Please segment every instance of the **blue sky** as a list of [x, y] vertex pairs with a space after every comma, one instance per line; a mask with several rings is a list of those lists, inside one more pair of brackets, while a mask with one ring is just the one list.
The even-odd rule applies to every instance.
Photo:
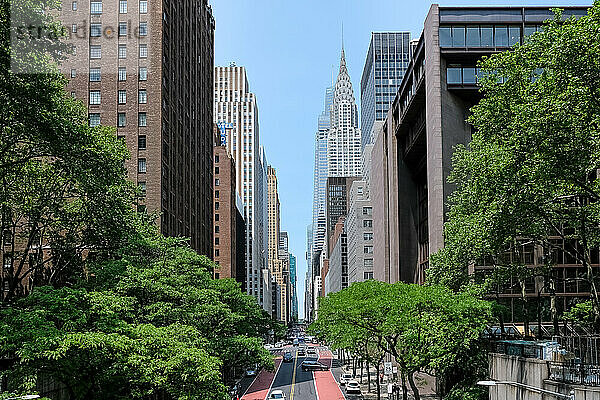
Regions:
[[[266, 150], [268, 162], [277, 169], [281, 204], [281, 228], [289, 232], [291, 250], [298, 258], [298, 286], [300, 314], [303, 314], [306, 238], [306, 227], [311, 221], [314, 137], [317, 126], [317, 118], [323, 107], [324, 90], [331, 83], [332, 72], [338, 72], [341, 44], [341, 26], [344, 25], [344, 42], [348, 66], [357, 100], [360, 101], [360, 82], [371, 31], [410, 31], [413, 38], [418, 38], [423, 26], [423, 22], [431, 3], [423, 1], [384, 0], [210, 0], [216, 21], [215, 44], [215, 64], [223, 66], [233, 62], [246, 67], [251, 90], [256, 94], [259, 108], [260, 138]], [[491, 5], [590, 5], [591, 1], [509, 1], [442, 1], [444, 6]]]

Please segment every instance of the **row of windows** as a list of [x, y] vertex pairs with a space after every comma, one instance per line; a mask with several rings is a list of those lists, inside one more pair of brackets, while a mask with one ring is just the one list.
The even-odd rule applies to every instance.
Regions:
[[[101, 105], [101, 90], [90, 90], [89, 93], [89, 105]], [[147, 104], [148, 98], [147, 90], [141, 88], [138, 92], [138, 104]], [[127, 103], [127, 90], [118, 90], [118, 104], [122, 105]]]
[[496, 25], [470, 25], [466, 26], [463, 25], [459, 26], [447, 26], [439, 28], [439, 43], [441, 47], [510, 47], [521, 42], [521, 30], [520, 26]]
[[[90, 14], [102, 14], [103, 10], [103, 6], [102, 1], [91, 1], [90, 6]], [[128, 0], [119, 0], [119, 14], [126, 14], [128, 11]], [[148, 0], [139, 0], [139, 14], [146, 14], [148, 11]], [[72, 1], [72, 11], [78, 11], [78, 1]]]
[[[101, 37], [103, 31], [101, 23], [90, 23], [90, 37]], [[148, 23], [144, 21], [139, 23], [138, 28], [136, 32], [134, 32], [136, 36], [141, 37], [148, 35]], [[118, 36], [123, 37], [127, 36], [128, 32], [128, 22], [119, 22], [118, 29]], [[78, 29], [78, 24], [72, 24], [72, 33], [77, 33]]]
[[[96, 67], [94, 68], [90, 68], [89, 74], [89, 78], [90, 82], [101, 82], [101, 68]], [[138, 77], [139, 81], [147, 81], [148, 77], [148, 72], [147, 67], [139, 67], [138, 73]], [[127, 72], [126, 67], [118, 67], [118, 81], [126, 81], [127, 77]], [[72, 68], [70, 74], [71, 78], [75, 78], [77, 74], [77, 70]]]
[[[89, 113], [88, 118], [89, 116], [89, 126], [94, 127], [101, 125], [101, 118], [100, 113]], [[143, 112], [138, 112], [138, 127], [147, 127], [147, 113]], [[117, 122], [118, 127], [124, 127], [126, 124], [126, 113], [118, 113]]]
[[[90, 45], [90, 59], [102, 59], [102, 45]], [[148, 58], [148, 44], [139, 44], [138, 53], [139, 58]], [[118, 58], [123, 59], [127, 58], [127, 44], [118, 44]]]

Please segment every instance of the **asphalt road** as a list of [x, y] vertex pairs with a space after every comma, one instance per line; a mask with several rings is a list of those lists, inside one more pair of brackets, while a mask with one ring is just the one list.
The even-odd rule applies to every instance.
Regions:
[[[301, 364], [308, 359], [318, 359], [314, 355], [297, 357], [297, 347], [287, 346], [276, 359], [276, 370], [274, 374], [267, 371], [261, 371], [254, 381], [250, 384], [241, 400], [265, 400], [275, 390], [283, 390], [287, 400], [347, 400], [337, 384], [341, 370], [334, 360], [330, 351], [323, 347], [318, 348], [319, 353], [318, 358], [320, 362], [333, 367], [330, 371], [302, 371]], [[282, 363], [282, 354], [286, 351], [291, 351], [294, 358], [292, 362]]]

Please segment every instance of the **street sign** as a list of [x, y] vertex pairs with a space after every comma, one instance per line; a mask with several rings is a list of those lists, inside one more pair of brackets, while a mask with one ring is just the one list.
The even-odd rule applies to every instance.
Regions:
[[390, 362], [385, 362], [384, 365], [384, 374], [387, 375], [391, 375], [392, 373], [392, 363]]

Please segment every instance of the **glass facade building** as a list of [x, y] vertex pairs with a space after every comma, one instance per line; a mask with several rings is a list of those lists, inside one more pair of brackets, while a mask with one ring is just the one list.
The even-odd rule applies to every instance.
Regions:
[[409, 63], [410, 55], [410, 32], [372, 32], [371, 39], [361, 81], [361, 129], [362, 133], [361, 144], [362, 151], [366, 145], [374, 143], [376, 137], [377, 121], [382, 124], [394, 99]]

